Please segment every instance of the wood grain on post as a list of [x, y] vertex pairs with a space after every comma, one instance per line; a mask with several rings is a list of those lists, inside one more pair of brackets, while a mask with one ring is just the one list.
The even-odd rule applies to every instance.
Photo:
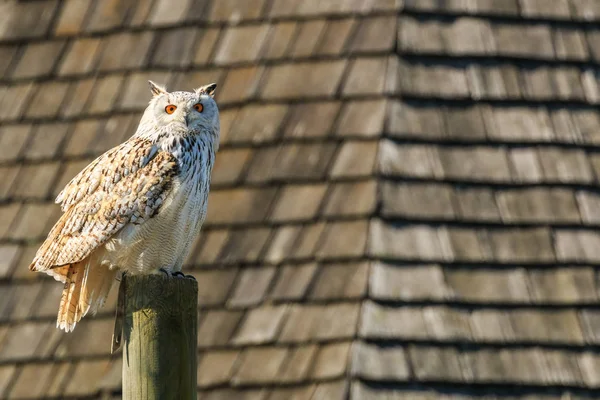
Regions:
[[123, 325], [123, 396], [124, 400], [150, 399], [197, 399], [197, 307], [198, 285], [194, 279], [179, 277], [167, 277], [163, 275], [143, 275], [137, 276], [127, 275], [125, 281], [125, 307]]

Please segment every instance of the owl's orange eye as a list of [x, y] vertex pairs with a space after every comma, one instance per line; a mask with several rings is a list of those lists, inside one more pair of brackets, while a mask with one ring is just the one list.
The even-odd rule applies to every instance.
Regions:
[[165, 107], [165, 111], [169, 114], [173, 114], [174, 112], [177, 108], [175, 105], [168, 105]]
[[194, 109], [199, 112], [202, 112], [203, 110], [203, 105], [200, 103], [198, 103], [194, 105]]

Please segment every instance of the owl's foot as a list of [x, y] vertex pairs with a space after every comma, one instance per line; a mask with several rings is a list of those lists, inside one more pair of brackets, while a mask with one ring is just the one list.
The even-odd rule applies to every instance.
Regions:
[[181, 271], [177, 271], [173, 273], [172, 276], [180, 278], [184, 278], [196, 280], [196, 278], [192, 275], [186, 275], [181, 272]]
[[159, 271], [165, 274], [167, 278], [171, 277], [171, 273], [167, 270], [164, 268], [159, 268]]
[[165, 268], [161, 268], [157, 271], [164, 273], [167, 278], [175, 277], [176, 278], [189, 278], [195, 280], [196, 280], [194, 276], [190, 275], [186, 275], [184, 274], [180, 271], [171, 272]]

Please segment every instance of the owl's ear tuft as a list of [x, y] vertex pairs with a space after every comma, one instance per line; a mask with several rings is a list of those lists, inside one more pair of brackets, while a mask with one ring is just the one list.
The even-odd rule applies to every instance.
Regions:
[[166, 87], [161, 86], [150, 80], [148, 81], [150, 88], [151, 91], [154, 97], [158, 96], [162, 94], [166, 94], [168, 93], [165, 88]]
[[215, 92], [217, 87], [217, 83], [212, 83], [207, 85], [206, 85], [199, 88], [195, 89], [195, 92], [199, 94], [206, 94], [210, 96], [210, 97], [214, 97]]

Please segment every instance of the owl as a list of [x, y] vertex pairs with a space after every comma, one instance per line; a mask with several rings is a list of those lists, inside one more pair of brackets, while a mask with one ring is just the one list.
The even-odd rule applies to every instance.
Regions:
[[133, 136], [125, 142], [101, 155], [71, 180], [57, 197], [63, 213], [36, 254], [30, 269], [48, 274], [64, 284], [57, 320], [57, 327], [68, 332], [89, 312], [93, 314], [103, 305], [119, 271], [131, 274], [178, 273], [206, 216], [211, 173], [219, 143], [220, 128], [218, 107], [214, 99], [216, 84], [209, 84], [191, 92], [181, 91], [169, 92], [164, 88], [150, 81], [152, 97]]

